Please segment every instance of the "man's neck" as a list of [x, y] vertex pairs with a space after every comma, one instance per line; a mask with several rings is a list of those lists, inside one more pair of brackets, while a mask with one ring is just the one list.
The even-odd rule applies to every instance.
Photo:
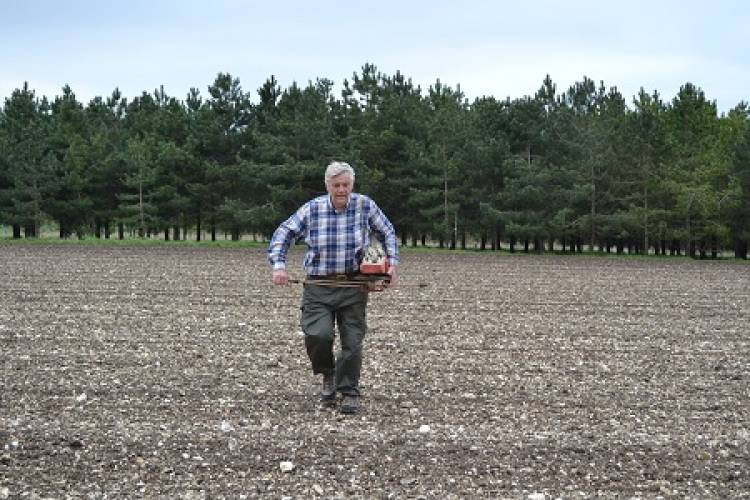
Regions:
[[340, 208], [335, 205], [333, 199], [331, 195], [329, 195], [329, 202], [335, 211], [337, 213], [341, 213], [345, 211], [347, 207], [351, 200], [352, 195], [348, 196], [346, 204], [341, 207]]

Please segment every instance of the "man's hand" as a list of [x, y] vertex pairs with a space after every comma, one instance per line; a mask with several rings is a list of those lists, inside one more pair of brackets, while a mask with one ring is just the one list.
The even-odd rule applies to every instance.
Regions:
[[289, 277], [285, 269], [279, 269], [274, 271], [273, 270], [272, 278], [274, 285], [287, 285], [289, 281]]
[[390, 281], [384, 286], [388, 287], [394, 287], [396, 283], [396, 266], [390, 265], [389, 266], [387, 270], [387, 273], [390, 277]]

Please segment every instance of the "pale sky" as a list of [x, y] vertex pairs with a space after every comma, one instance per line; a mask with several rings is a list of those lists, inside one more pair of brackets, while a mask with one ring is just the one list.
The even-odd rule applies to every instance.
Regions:
[[746, 0], [728, 1], [546, 1], [418, 1], [400, 0], [350, 1], [130, 0], [111, 2], [104, 0], [0, 0], [0, 98], [6, 98], [26, 80], [39, 96], [55, 97], [67, 83], [84, 103], [96, 96], [109, 96], [117, 86], [128, 100], [163, 85], [167, 94], [183, 100], [191, 87], [199, 88], [203, 97], [219, 72], [231, 73], [256, 100], [256, 90], [273, 74], [284, 89], [295, 81], [302, 86], [320, 77], [334, 81], [338, 97], [342, 82], [369, 61], [382, 72], [391, 76], [398, 70], [425, 90], [438, 79], [455, 88], [458, 84], [470, 100], [486, 94], [501, 99], [533, 95], [549, 73], [559, 93], [584, 76], [619, 88], [629, 105], [640, 87], [658, 91], [669, 102], [685, 82], [696, 84], [724, 113], [742, 101], [750, 101], [750, 4]]

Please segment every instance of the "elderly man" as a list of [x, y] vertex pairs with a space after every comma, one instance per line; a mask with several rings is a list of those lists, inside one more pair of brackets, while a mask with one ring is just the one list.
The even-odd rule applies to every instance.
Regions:
[[[337, 391], [343, 396], [339, 411], [346, 414], [357, 414], [360, 409], [360, 396], [359, 383], [362, 360], [362, 345], [366, 330], [367, 289], [358, 288], [338, 288], [313, 284], [316, 279], [327, 279], [358, 273], [360, 258], [368, 244], [370, 231], [383, 241], [388, 259], [389, 286], [395, 284], [396, 270], [399, 260], [397, 240], [392, 224], [371, 198], [353, 192], [355, 173], [351, 166], [342, 162], [332, 162], [325, 171], [325, 183], [328, 194], [307, 202], [277, 228], [272, 238], [269, 249], [269, 260], [273, 267], [272, 279], [275, 285], [285, 285], [290, 281], [286, 269], [287, 254], [291, 243], [302, 237], [308, 248], [304, 260], [304, 267], [307, 277], [302, 300], [301, 324], [305, 337], [306, 350], [315, 374], [322, 374], [323, 380], [320, 401], [327, 405], [335, 405]], [[341, 349], [334, 358], [334, 326], [337, 324]]]

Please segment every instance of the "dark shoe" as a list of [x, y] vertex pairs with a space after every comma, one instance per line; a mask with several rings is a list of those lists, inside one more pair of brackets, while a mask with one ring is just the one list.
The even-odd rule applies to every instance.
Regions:
[[343, 414], [355, 414], [359, 413], [360, 409], [360, 400], [359, 396], [349, 395], [345, 395], [340, 406], [339, 411]]
[[322, 388], [320, 394], [320, 401], [322, 402], [329, 403], [334, 401], [336, 396], [335, 379], [335, 374], [324, 374]]

